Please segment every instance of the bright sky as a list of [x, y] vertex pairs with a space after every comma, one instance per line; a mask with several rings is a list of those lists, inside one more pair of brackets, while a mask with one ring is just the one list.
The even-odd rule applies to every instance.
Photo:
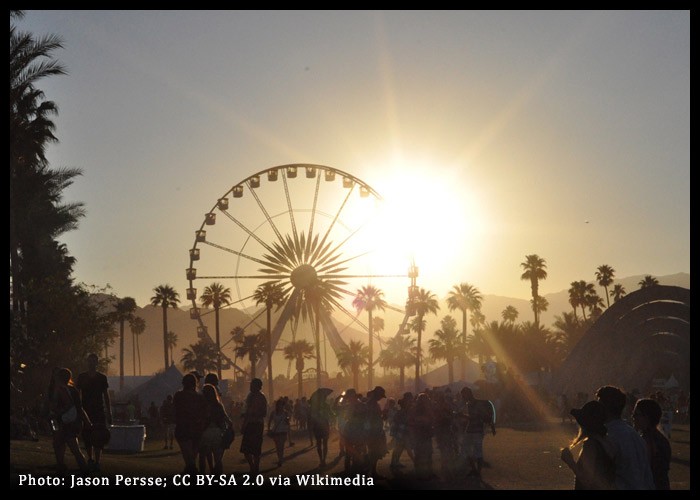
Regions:
[[[145, 306], [157, 285], [171, 283], [185, 300], [187, 255], [205, 215], [230, 188], [256, 172], [278, 165], [299, 163], [327, 165], [354, 175], [383, 195], [383, 213], [396, 214], [371, 241], [383, 249], [385, 264], [405, 270], [412, 255], [421, 270], [418, 284], [444, 298], [452, 285], [467, 280], [483, 293], [530, 299], [530, 284], [519, 279], [525, 254], [537, 253], [547, 261], [549, 278], [540, 285], [541, 295], [566, 289], [573, 280], [593, 280], [598, 265], [611, 265], [619, 276], [690, 272], [689, 131], [690, 16], [688, 11], [619, 12], [343, 11], [209, 11], [28, 11], [18, 26], [37, 35], [58, 34], [65, 40], [65, 49], [54, 53], [70, 74], [41, 81], [40, 87], [61, 109], [56, 121], [59, 143], [48, 150], [53, 166], [81, 167], [83, 174], [67, 192], [67, 201], [84, 201], [88, 213], [77, 230], [63, 237], [76, 261], [76, 280], [100, 286], [109, 283], [118, 296], [131, 296]], [[391, 302], [403, 303], [407, 280], [376, 280]], [[238, 212], [238, 217], [254, 227], [260, 212]], [[311, 183], [301, 176], [289, 184], [291, 192]], [[233, 266], [222, 261], [213, 268], [224, 276]], [[259, 192], [274, 193], [264, 179]]]

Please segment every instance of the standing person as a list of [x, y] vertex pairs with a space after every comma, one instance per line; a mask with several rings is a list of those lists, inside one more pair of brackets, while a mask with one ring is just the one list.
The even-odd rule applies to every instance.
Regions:
[[383, 428], [382, 411], [378, 402], [386, 397], [384, 388], [380, 386], [376, 386], [373, 390], [368, 393], [368, 399], [366, 403], [366, 420], [365, 424], [367, 447], [367, 455], [369, 474], [376, 479], [384, 479], [377, 472], [377, 462], [388, 453], [386, 435]]
[[282, 466], [284, 459], [284, 446], [287, 439], [290, 428], [290, 420], [285, 408], [285, 402], [282, 397], [275, 402], [275, 408], [273, 412], [271, 412], [267, 423], [268, 433], [273, 440], [275, 444], [278, 461], [278, 466]]
[[333, 391], [330, 389], [320, 388], [311, 395], [309, 399], [310, 410], [309, 417], [309, 424], [316, 440], [316, 446], [321, 468], [325, 466], [328, 450], [328, 443], [331, 421], [334, 415], [326, 398]]
[[250, 474], [259, 474], [259, 469], [260, 458], [262, 451], [262, 446], [264, 426], [264, 420], [267, 414], [267, 401], [266, 397], [261, 390], [263, 385], [261, 379], [257, 378], [252, 378], [250, 385], [250, 391], [245, 402], [245, 409], [243, 414], [242, 433], [242, 440], [240, 450], [244, 455], [250, 467]]
[[406, 393], [403, 398], [399, 399], [397, 405], [399, 408], [395, 415], [390, 429], [390, 433], [394, 440], [394, 445], [392, 453], [391, 462], [390, 466], [392, 470], [403, 466], [400, 462], [401, 453], [405, 450], [412, 462], [415, 462], [413, 451], [411, 444], [411, 439], [409, 427], [409, 413], [412, 409], [412, 393]]
[[[570, 412], [579, 425], [579, 433], [569, 446], [561, 449], [561, 458], [575, 474], [574, 490], [607, 490], [614, 489], [615, 469], [614, 463], [611, 455], [613, 446], [606, 437], [607, 430], [604, 424], [605, 418], [605, 409], [599, 401], [589, 401], [579, 409], [571, 409]], [[577, 460], [573, 456], [571, 451], [577, 444], [583, 444]]]
[[165, 440], [164, 449], [173, 449], [175, 426], [175, 417], [173, 401], [173, 396], [169, 394], [163, 401], [159, 410], [160, 418], [164, 428], [165, 436]]
[[662, 408], [658, 403], [652, 399], [641, 399], [636, 402], [632, 415], [634, 427], [639, 431], [647, 446], [649, 461], [656, 490], [670, 490], [669, 474], [671, 455], [671, 447], [669, 441], [663, 433], [659, 431], [658, 427], [662, 416]]
[[92, 425], [83, 427], [82, 436], [88, 459], [88, 470], [96, 472], [100, 472], [100, 462], [103, 449], [109, 440], [109, 433], [108, 426], [112, 426], [112, 417], [111, 402], [109, 394], [107, 377], [97, 370], [99, 359], [97, 354], [91, 352], [87, 357], [88, 370], [78, 375], [76, 386], [80, 393], [83, 407]]
[[57, 464], [57, 472], [62, 475], [66, 472], [65, 457], [65, 450], [66, 446], [70, 449], [82, 473], [88, 473], [87, 464], [78, 444], [78, 437], [83, 425], [90, 427], [91, 423], [83, 408], [80, 393], [74, 386], [71, 371], [66, 368], [59, 368], [54, 371], [48, 391], [50, 409], [51, 425], [53, 432], [53, 446]]
[[432, 456], [433, 452], [432, 443], [432, 438], [434, 434], [432, 405], [427, 394], [423, 392], [416, 397], [414, 409], [409, 415], [409, 425], [411, 429], [411, 434], [414, 453], [414, 461], [416, 477], [422, 480], [428, 480], [435, 477], [432, 466]]
[[184, 474], [197, 474], [196, 459], [201, 435], [204, 429], [202, 410], [204, 406], [203, 396], [196, 391], [197, 379], [193, 374], [187, 373], [182, 380], [183, 388], [175, 393], [173, 400], [175, 419], [175, 437], [179, 445], [185, 465]]
[[232, 425], [232, 422], [225, 410], [215, 386], [211, 384], [205, 384], [202, 390], [202, 394], [204, 401], [204, 406], [203, 410], [204, 416], [204, 429], [199, 442], [199, 472], [203, 474], [206, 470], [206, 464], [211, 456], [212, 462], [209, 463], [210, 471], [214, 474], [223, 474], [223, 465], [222, 461], [224, 452], [224, 448], [222, 440], [223, 434], [227, 427]]
[[468, 387], [464, 387], [460, 392], [468, 420], [464, 433], [464, 440], [463, 453], [470, 467], [470, 472], [466, 475], [471, 476], [481, 477], [481, 471], [484, 462], [483, 455], [484, 425], [489, 424], [492, 434], [496, 436], [496, 430], [491, 407], [491, 403], [487, 400], [480, 400], [475, 398], [472, 390]]
[[613, 443], [613, 459], [615, 463], [615, 485], [618, 490], [642, 490], [655, 489], [645, 441], [630, 425], [622, 420], [621, 416], [627, 401], [626, 395], [620, 388], [613, 386], [603, 386], [596, 391], [596, 398], [604, 405], [606, 412], [605, 423], [609, 440]]

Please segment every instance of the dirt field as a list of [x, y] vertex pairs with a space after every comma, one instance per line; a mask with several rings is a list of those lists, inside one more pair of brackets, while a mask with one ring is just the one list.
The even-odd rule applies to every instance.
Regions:
[[[574, 437], [576, 425], [551, 424], [545, 428], [499, 428], [496, 436], [487, 435], [484, 441], [484, 454], [487, 464], [482, 473], [482, 481], [474, 478], [446, 481], [439, 478], [423, 482], [411, 478], [412, 466], [406, 454], [402, 457], [403, 475], [396, 476], [389, 470], [389, 456], [380, 461], [378, 471], [387, 478], [377, 480], [373, 487], [377, 489], [430, 490], [481, 489], [514, 490], [565, 490], [573, 488], [573, 474], [559, 459], [559, 449]], [[297, 475], [304, 475], [309, 480], [319, 474], [322, 482], [342, 479], [343, 462], [338, 456], [338, 435], [331, 435], [327, 466], [320, 471], [315, 447], [310, 448], [308, 435], [300, 431], [293, 431], [294, 446], [285, 449], [286, 461], [279, 468], [272, 441], [266, 437], [263, 446], [260, 485], [245, 476], [248, 469], [238, 449], [240, 442], [239, 435], [224, 457], [224, 474], [232, 474], [236, 485], [230, 484], [226, 488], [245, 489], [247, 493], [276, 487], [288, 478], [287, 489], [361, 488], [357, 485], [337, 486], [298, 486]], [[162, 450], [162, 441], [146, 440], [146, 451], [136, 454], [106, 453], [103, 458], [102, 471], [109, 488], [116, 488], [116, 475], [139, 478], [162, 477], [168, 488], [175, 488], [173, 477], [182, 471], [183, 463], [177, 446], [172, 450]], [[39, 442], [23, 441], [10, 441], [10, 469], [11, 489], [25, 489], [27, 485], [19, 486], [20, 474], [27, 483], [29, 473], [35, 480], [49, 476], [54, 477], [54, 459], [50, 438], [42, 437]], [[675, 425], [671, 442], [673, 455], [670, 473], [672, 490], [690, 490], [690, 425]], [[70, 470], [63, 487], [70, 487], [72, 475], [79, 476], [75, 462], [68, 451], [66, 461]], [[435, 450], [433, 460], [435, 474], [440, 475], [440, 456]], [[106, 486], [75, 486], [84, 490]], [[357, 482], [367, 484], [366, 478], [360, 477]], [[133, 489], [143, 488], [135, 485]]]

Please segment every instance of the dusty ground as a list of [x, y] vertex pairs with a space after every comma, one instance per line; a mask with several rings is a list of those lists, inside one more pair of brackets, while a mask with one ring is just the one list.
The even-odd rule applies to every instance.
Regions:
[[[429, 481], [418, 481], [411, 477], [412, 467], [407, 456], [403, 456], [403, 475], [394, 476], [388, 467], [389, 456], [380, 461], [378, 471], [387, 478], [376, 481], [374, 487], [380, 489], [426, 490], [483, 489], [514, 490], [564, 490], [573, 488], [573, 475], [559, 459], [559, 449], [574, 437], [576, 425], [554, 423], [544, 428], [506, 427], [498, 429], [497, 436], [487, 435], [484, 441], [484, 453], [488, 465], [483, 471], [481, 481], [473, 478], [448, 481], [439, 478]], [[236, 485], [227, 488], [244, 489], [249, 493], [271, 487], [272, 478], [282, 481], [288, 477], [292, 488], [299, 489], [296, 478], [298, 474], [317, 474], [334, 478], [342, 477], [343, 462], [338, 458], [338, 444], [337, 435], [332, 434], [329, 446], [328, 465], [320, 471], [315, 447], [310, 447], [308, 436], [300, 431], [293, 431], [294, 446], [286, 449], [286, 462], [279, 468], [272, 441], [266, 437], [263, 446], [261, 487], [253, 484], [244, 485], [248, 468], [239, 451], [240, 435], [224, 458], [224, 474], [234, 474]], [[116, 475], [143, 477], [162, 477], [167, 483], [167, 488], [175, 488], [172, 477], [182, 471], [183, 463], [176, 444], [174, 450], [162, 450], [162, 441], [146, 440], [146, 451], [136, 454], [105, 453], [102, 465], [103, 474], [114, 489]], [[10, 476], [12, 489], [27, 488], [18, 484], [20, 475], [32, 474], [34, 478], [54, 476], [54, 459], [50, 438], [42, 437], [39, 442], [23, 441], [10, 441]], [[671, 442], [673, 454], [670, 475], [672, 490], [690, 490], [690, 425], [675, 425]], [[79, 476], [75, 462], [68, 451], [66, 461], [70, 469], [65, 485], [70, 486], [70, 473]], [[434, 459], [434, 471], [440, 475], [440, 456], [435, 450]], [[94, 486], [80, 486], [83, 491], [98, 488]], [[310, 486], [302, 489], [324, 489]], [[357, 489], [357, 485], [341, 487]]]

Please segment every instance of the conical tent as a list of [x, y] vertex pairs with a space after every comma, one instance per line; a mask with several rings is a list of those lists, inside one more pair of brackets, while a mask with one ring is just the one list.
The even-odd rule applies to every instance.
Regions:
[[171, 365], [166, 371], [156, 375], [147, 381], [132, 390], [126, 394], [125, 399], [128, 400], [137, 396], [142, 403], [147, 406], [152, 400], [158, 407], [166, 397], [173, 394], [182, 388], [182, 379], [183, 375], [175, 365]]

